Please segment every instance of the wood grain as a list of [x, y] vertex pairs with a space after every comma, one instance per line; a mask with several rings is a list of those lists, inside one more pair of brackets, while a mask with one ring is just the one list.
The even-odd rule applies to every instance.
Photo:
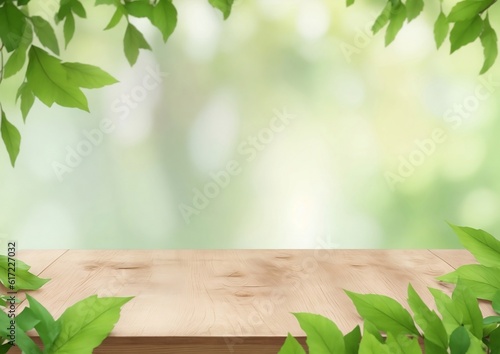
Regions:
[[[334, 320], [344, 333], [361, 323], [353, 305], [342, 289], [347, 289], [355, 292], [384, 294], [406, 304], [408, 282], [412, 284], [426, 302], [432, 307], [433, 302], [427, 287], [439, 288], [450, 294], [452, 287], [438, 282], [433, 278], [453, 270], [458, 263], [445, 261], [442, 255], [429, 250], [133, 250], [68, 250], [42, 272], [41, 276], [52, 278], [35, 297], [57, 318], [66, 308], [89, 295], [110, 296], [136, 296], [123, 307], [121, 317], [111, 334], [94, 353], [136, 353], [141, 350], [150, 353], [277, 353], [288, 332], [304, 340], [304, 334], [291, 312], [307, 312], [318, 313]], [[449, 259], [468, 261], [462, 255], [463, 251], [451, 251]], [[35, 251], [42, 254], [46, 251]]]

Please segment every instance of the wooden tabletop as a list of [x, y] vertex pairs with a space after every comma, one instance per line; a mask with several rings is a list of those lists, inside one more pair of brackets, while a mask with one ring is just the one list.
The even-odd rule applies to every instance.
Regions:
[[[343, 289], [361, 293], [374, 293], [388, 295], [405, 304], [409, 281], [429, 305], [434, 308], [432, 298], [426, 287], [435, 287], [450, 293], [452, 286], [436, 282], [435, 277], [451, 271], [462, 264], [475, 263], [473, 257], [464, 250], [20, 250], [17, 258], [32, 266], [31, 271], [41, 277], [53, 279], [39, 290], [30, 293], [57, 318], [72, 304], [94, 294], [101, 296], [136, 296], [123, 306], [120, 319], [111, 334], [94, 353], [121, 353], [184, 354], [205, 353], [209, 354], [242, 353], [276, 354], [288, 332], [303, 339], [304, 334], [291, 312], [309, 312], [321, 314], [335, 321], [344, 334], [361, 321]], [[483, 312], [491, 313], [486, 304], [482, 304]], [[35, 332], [30, 332], [36, 341], [40, 342]], [[18, 311], [27, 305], [23, 300]]]

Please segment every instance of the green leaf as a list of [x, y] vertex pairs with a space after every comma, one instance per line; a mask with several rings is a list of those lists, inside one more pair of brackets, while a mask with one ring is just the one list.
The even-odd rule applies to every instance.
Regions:
[[10, 2], [6, 2], [0, 9], [0, 39], [6, 48], [7, 52], [11, 52], [19, 47], [20, 43], [21, 43], [26, 24], [26, 20], [24, 14], [14, 5]]
[[279, 354], [306, 354], [306, 352], [298, 341], [289, 333], [288, 333], [287, 337], [283, 345], [278, 353]]
[[406, 3], [406, 7], [408, 22], [409, 22], [417, 17], [422, 11], [424, 7], [424, 3], [423, 0], [407, 0]]
[[467, 227], [462, 227], [450, 224], [449, 224], [458, 236], [461, 243], [476, 259], [480, 263], [486, 266], [495, 266], [500, 267], [500, 241], [488, 233], [480, 229], [475, 229]]
[[125, 13], [124, 7], [121, 5], [117, 6], [117, 7], [115, 12], [108, 24], [105, 28], [104, 30], [108, 30], [115, 27], [120, 21], [124, 15]]
[[459, 279], [455, 288], [452, 295], [452, 300], [458, 307], [461, 310], [463, 317], [462, 323], [475, 337], [481, 340], [482, 338], [482, 324], [483, 320], [481, 311], [477, 300], [470, 289]]
[[359, 354], [392, 354], [389, 347], [385, 344], [381, 343], [371, 334], [367, 332], [364, 332], [361, 340], [359, 350]]
[[0, 346], [0, 354], [6, 354], [12, 347], [12, 345], [8, 342]]
[[137, 60], [139, 53], [139, 48], [151, 50], [151, 48], [140, 31], [138, 31], [136, 27], [129, 23], [126, 29], [124, 39], [124, 49], [126, 57], [130, 64], [131, 65], [135, 64]]
[[18, 154], [19, 154], [21, 137], [19, 132], [15, 126], [10, 123], [7, 119], [3, 110], [1, 110], [1, 127], [0, 125], [1, 135], [9, 155], [12, 166], [14, 167]]
[[48, 351], [55, 340], [59, 334], [60, 328], [60, 323], [54, 320], [51, 314], [36, 300], [28, 294], [26, 294], [26, 299], [27, 297], [29, 303], [29, 307], [32, 312], [40, 321], [35, 327], [35, 328], [41, 339], [44, 345], [45, 351]]
[[429, 288], [429, 290], [433, 296], [438, 310], [442, 316], [443, 323], [449, 335], [455, 330], [455, 328], [461, 325], [463, 320], [463, 316], [459, 307], [453, 300], [441, 291], [437, 289]]
[[40, 321], [29, 307], [25, 307], [21, 312], [21, 313], [16, 316], [16, 324], [25, 332], [30, 330], [34, 328]]
[[361, 338], [361, 333], [359, 325], [358, 325], [350, 332], [344, 336], [345, 354], [358, 354]]
[[444, 350], [445, 353], [448, 346], [448, 336], [442, 321], [437, 314], [428, 307], [410, 284], [408, 287], [408, 302], [414, 314], [414, 320], [424, 332], [424, 337], [428, 340]]
[[158, 0], [157, 4], [153, 8], [149, 18], [153, 25], [159, 29], [162, 34], [165, 43], [169, 37], [173, 32], [176, 26], [177, 22], [177, 13], [176, 9], [170, 0]]
[[452, 9], [448, 17], [448, 22], [456, 22], [470, 20], [477, 16], [487, 8], [492, 5], [495, 0], [466, 0], [457, 3]]
[[31, 19], [34, 26], [34, 30], [41, 44], [52, 51], [55, 54], [59, 55], [59, 48], [56, 36], [52, 27], [48, 21], [43, 18], [39, 16], [32, 16]]
[[[13, 289], [9, 287], [9, 276], [8, 278], [9, 269], [9, 257], [4, 255], [0, 255], [0, 282], [7, 288], [14, 290], [36, 290], [38, 289], [51, 279], [43, 279], [29, 272], [30, 266], [18, 259], [16, 259], [15, 280], [15, 285]], [[3, 121], [2, 124], [3, 127]]]
[[66, 48], [73, 37], [75, 30], [75, 22], [74, 17], [72, 13], [70, 13], [66, 16], [66, 20], [65, 20], [63, 29], [65, 41], [65, 46]]
[[86, 18], [87, 16], [86, 11], [82, 3], [77, 0], [73, 0], [71, 8], [72, 12], [81, 18]]
[[31, 89], [27, 83], [25, 82], [19, 87], [18, 92], [16, 98], [16, 102], [19, 97], [20, 97], [21, 101], [20, 107], [21, 109], [23, 120], [26, 121], [27, 116], [32, 107], [34, 103], [35, 97], [32, 90]]
[[479, 37], [481, 40], [481, 45], [483, 46], [484, 60], [483, 66], [479, 74], [483, 74], [488, 71], [495, 62], [497, 58], [498, 54], [497, 35], [494, 29], [491, 27], [489, 17], [487, 14], [484, 20], [484, 24], [483, 31]]
[[469, 20], [461, 21], [455, 23], [450, 33], [451, 53], [468, 44], [476, 40], [479, 36], [482, 31], [483, 27], [483, 22], [480, 16], [478, 15], [473, 18]]
[[346, 7], [348, 7], [354, 4], [354, 0], [346, 0]]
[[494, 311], [498, 314], [500, 314], [500, 290], [496, 292], [492, 299], [492, 306]]
[[23, 68], [26, 61], [26, 54], [27, 50], [31, 44], [33, 37], [33, 32], [31, 26], [26, 26], [21, 42], [16, 50], [11, 54], [4, 67], [4, 79], [12, 76], [18, 72]]
[[124, 7], [127, 13], [135, 17], [141, 18], [150, 17], [153, 9], [151, 5], [150, 5], [148, 1], [144, 1], [140, 0], [139, 1], [135, 1], [127, 2], [125, 3]]
[[17, 325], [16, 326], [16, 338], [15, 342], [17, 346], [20, 350], [21, 349], [23, 353], [30, 354], [42, 354], [42, 351], [40, 349], [32, 339]]
[[456, 283], [460, 277], [460, 279], [472, 292], [477, 298], [488, 300], [492, 300], [498, 290], [500, 290], [500, 273], [499, 268], [488, 267], [477, 264], [470, 264], [468, 265], [461, 266], [454, 271], [437, 278], [439, 280], [452, 283]]
[[392, 5], [390, 1], [388, 1], [385, 6], [381, 13], [377, 18], [374, 23], [371, 29], [373, 33], [374, 34], [375, 34], [381, 30], [389, 21], [391, 14]]
[[66, 309], [59, 319], [56, 321], [60, 323], [60, 332], [53, 344], [46, 354], [91, 354], [93, 349], [100, 345], [101, 343], [109, 334], [118, 320], [120, 315], [120, 310], [123, 305], [132, 299], [132, 297], [108, 297], [98, 298], [95, 294], [81, 301]]
[[499, 354], [500, 352], [500, 327], [499, 327], [490, 333], [489, 339], [489, 343], [490, 353], [493, 354]]
[[406, 7], [401, 2], [398, 7], [393, 9], [386, 32], [385, 39], [385, 45], [388, 46], [395, 38], [397, 34], [403, 26], [404, 22], [406, 18]]
[[446, 38], [449, 30], [449, 24], [447, 19], [443, 12], [441, 11], [434, 25], [434, 36], [437, 48], [439, 49], [442, 44]]
[[418, 340], [415, 338], [410, 338], [405, 335], [401, 335], [395, 336], [391, 333], [387, 333], [387, 345], [389, 348], [391, 353], [398, 354], [422, 354], [422, 352]]
[[292, 313], [297, 319], [301, 327], [307, 335], [307, 339], [306, 341], [310, 352], [320, 354], [337, 353], [341, 354], [345, 352], [345, 348], [343, 335], [334, 322], [323, 316], [314, 314], [304, 313]]
[[87, 99], [78, 87], [67, 79], [67, 69], [61, 64], [60, 60], [50, 55], [42, 49], [32, 45], [29, 54], [29, 62], [26, 76], [28, 84], [34, 95], [40, 99], [45, 104], [50, 107], [54, 102], [65, 107], [70, 107], [79, 108], [88, 112], [88, 106]]
[[224, 19], [226, 19], [229, 17], [234, 0], [209, 0], [209, 3], [215, 8], [219, 9], [223, 14]]
[[90, 89], [95, 88], [99, 88], [119, 82], [116, 79], [98, 67], [86, 64], [76, 63], [64, 63], [61, 65], [65, 68], [67, 75], [67, 79], [74, 84], [79, 87], [88, 88]]
[[500, 323], [500, 316], [488, 316], [483, 319], [483, 324], [484, 326], [494, 324]]
[[458, 326], [453, 332], [450, 337], [450, 348], [451, 354], [466, 354], [469, 349], [470, 345], [470, 339], [466, 329], [462, 326]]
[[379, 342], [384, 343], [384, 339], [380, 332], [380, 331], [373, 323], [366, 319], [364, 319], [363, 326], [363, 333], [365, 333], [367, 332], [374, 336]]
[[345, 291], [347, 295], [351, 298], [359, 314], [364, 318], [375, 324], [380, 331], [391, 332], [396, 335], [401, 334], [412, 334], [419, 335], [419, 334], [409, 313], [403, 306], [393, 299], [384, 295], [366, 294], [358, 294], [353, 292]]

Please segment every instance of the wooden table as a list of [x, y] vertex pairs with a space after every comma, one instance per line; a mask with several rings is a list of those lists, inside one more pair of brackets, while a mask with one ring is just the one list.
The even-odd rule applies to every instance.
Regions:
[[[438, 282], [433, 278], [451, 271], [462, 264], [474, 263], [473, 257], [464, 250], [38, 250], [20, 250], [17, 257], [32, 266], [31, 271], [41, 277], [53, 279], [41, 289], [30, 293], [57, 318], [65, 309], [81, 299], [94, 294], [101, 296], [136, 296], [133, 300], [123, 306], [120, 319], [111, 334], [94, 353], [209, 354], [243, 353], [276, 354], [288, 332], [304, 340], [304, 334], [291, 312], [309, 312], [322, 314], [334, 320], [345, 334], [361, 321], [343, 289], [359, 292], [385, 294], [405, 303], [409, 281], [428, 304], [435, 307], [427, 287], [441, 288], [449, 293], [452, 287]], [[482, 304], [483, 312], [490, 313], [486, 304]], [[41, 343], [35, 332], [31, 332], [36, 342]], [[27, 304], [24, 300], [20, 305], [19, 312]]]

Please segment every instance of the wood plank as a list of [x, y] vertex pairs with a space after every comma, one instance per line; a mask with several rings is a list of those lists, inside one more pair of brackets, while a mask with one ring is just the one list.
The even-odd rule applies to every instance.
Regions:
[[360, 322], [353, 305], [342, 289], [348, 289], [356, 292], [385, 294], [404, 302], [409, 281], [427, 302], [431, 302], [431, 296], [426, 290], [427, 285], [444, 289], [450, 288], [435, 281], [434, 277], [452, 270], [450, 266], [427, 250], [237, 250], [200, 251], [196, 250], [93, 251], [70, 250], [44, 271], [42, 276], [53, 278], [36, 296], [57, 318], [68, 306], [94, 293], [100, 296], [137, 296], [124, 306], [121, 318], [111, 335], [116, 338], [207, 337], [250, 337], [257, 338], [276, 337], [282, 341], [288, 331], [298, 336], [305, 335], [290, 312], [310, 312], [322, 314], [334, 320], [345, 333]]
[[466, 250], [460, 250], [440, 249], [430, 250], [430, 251], [451, 266], [455, 269], [462, 265], [467, 264], [477, 264], [477, 262], [472, 254]]

